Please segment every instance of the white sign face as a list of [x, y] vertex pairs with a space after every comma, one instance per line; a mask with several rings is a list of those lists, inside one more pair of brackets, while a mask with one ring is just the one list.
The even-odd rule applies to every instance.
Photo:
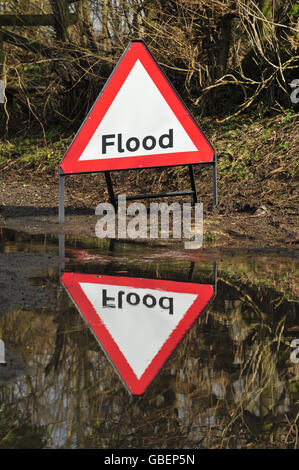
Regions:
[[196, 294], [165, 291], [158, 289], [149, 289], [101, 284], [83, 282], [79, 285], [116, 343], [137, 377], [139, 379], [194, 302], [198, 295]]
[[94, 133], [79, 159], [81, 161], [108, 158], [118, 158], [189, 152], [194, 152], [198, 151], [194, 144], [142, 64], [137, 60], [107, 112]]

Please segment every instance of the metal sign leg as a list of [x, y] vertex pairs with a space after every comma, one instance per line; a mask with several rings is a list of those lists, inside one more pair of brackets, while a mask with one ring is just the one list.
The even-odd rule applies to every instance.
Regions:
[[193, 165], [188, 165], [190, 178], [191, 186], [192, 192], [193, 190], [193, 201], [195, 205], [198, 201], [196, 187], [194, 172], [194, 170]]
[[65, 266], [65, 234], [59, 234], [59, 256], [60, 260], [59, 265], [59, 276], [62, 276], [63, 272], [64, 274]]
[[65, 176], [61, 174], [59, 174], [59, 224], [64, 223], [65, 210], [64, 201], [64, 192]]
[[213, 278], [212, 276], [213, 282], [214, 292], [215, 296], [217, 292], [217, 261], [214, 261], [213, 264]]
[[117, 204], [116, 202], [114, 193], [111, 178], [110, 173], [109, 171], [105, 171], [105, 177], [108, 191], [109, 197], [111, 203], [114, 207], [115, 209], [117, 208]]
[[192, 280], [194, 269], [195, 265], [194, 261], [191, 261], [188, 274], [188, 281], [191, 282]]
[[212, 167], [213, 177], [213, 204], [214, 206], [218, 204], [217, 187], [217, 160], [215, 155], [215, 160]]

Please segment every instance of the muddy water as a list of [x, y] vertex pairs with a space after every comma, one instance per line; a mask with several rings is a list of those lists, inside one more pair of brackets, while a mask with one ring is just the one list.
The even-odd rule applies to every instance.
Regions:
[[[5, 365], [0, 363], [0, 448], [105, 448], [109, 449], [150, 448], [298, 448], [299, 398], [299, 364], [291, 360], [291, 341], [299, 337], [297, 293], [298, 261], [292, 257], [265, 254], [253, 255], [234, 253], [228, 255], [200, 252], [170, 251], [166, 249], [80, 238], [61, 237], [60, 253], [66, 257], [59, 257], [59, 236], [34, 236], [2, 229], [0, 235], [0, 338], [4, 345]], [[153, 283], [177, 282], [182, 286], [212, 286], [216, 293], [206, 308], [196, 315], [193, 323], [149, 385], [143, 395], [135, 396], [128, 391], [128, 387], [102, 349], [84, 316], [84, 307], [79, 308], [60, 280], [63, 273], [87, 276], [117, 277], [119, 281], [134, 278], [147, 280], [149, 286]]]

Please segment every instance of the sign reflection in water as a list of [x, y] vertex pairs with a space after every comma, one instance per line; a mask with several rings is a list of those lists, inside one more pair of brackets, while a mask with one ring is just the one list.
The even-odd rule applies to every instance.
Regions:
[[143, 394], [192, 325], [214, 297], [215, 289], [213, 285], [155, 279], [132, 278], [91, 274], [65, 273], [61, 277], [61, 282], [83, 317], [88, 323], [91, 330], [131, 393], [135, 395]]
[[[58, 281], [56, 261], [52, 256], [57, 250], [56, 237], [24, 234], [3, 229], [0, 235], [0, 282], [5, 275], [8, 283], [1, 290], [0, 332], [5, 344], [6, 366], [0, 368], [0, 398], [1, 406], [0, 447], [95, 448], [102, 449], [175, 448], [298, 448], [299, 363], [290, 361], [290, 354], [298, 348], [290, 346], [299, 337], [296, 275], [298, 263], [295, 257], [266, 254], [223, 253], [218, 259], [217, 295], [207, 311], [198, 318], [144, 395], [130, 396], [75, 307]], [[65, 245], [61, 244], [61, 268], [64, 261], [67, 271], [144, 278], [158, 278], [211, 284], [211, 258], [201, 259], [193, 252], [183, 257], [156, 248], [145, 254], [142, 244], [125, 244], [114, 242], [115, 248], [110, 247], [108, 240], [104, 242], [67, 238], [66, 257], [62, 258]]]
[[3, 341], [3, 340], [0, 339], [0, 365], [6, 365], [5, 356], [5, 345]]

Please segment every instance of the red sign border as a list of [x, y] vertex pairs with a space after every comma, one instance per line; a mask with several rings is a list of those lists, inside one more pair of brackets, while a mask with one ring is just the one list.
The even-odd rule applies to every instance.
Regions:
[[[163, 72], [143, 41], [131, 41], [119, 61], [80, 128], [60, 163], [60, 167], [65, 174], [81, 173], [128, 169], [146, 168], [204, 163], [212, 163], [215, 158], [215, 150], [199, 127], [179, 96]], [[147, 71], [181, 124], [199, 151], [187, 152], [141, 156], [94, 160], [78, 161], [99, 124], [103, 118], [137, 60], [141, 62]]]
[[[121, 378], [133, 395], [138, 395], [143, 394], [152, 382], [191, 326], [213, 298], [215, 294], [213, 286], [208, 284], [201, 284], [163, 280], [138, 278], [131, 278], [115, 276], [88, 274], [72, 273], [66, 272], [61, 277], [61, 281], [64, 287], [76, 305], [81, 315], [88, 323], [93, 333], [107, 356], [115, 367]], [[79, 285], [80, 282], [86, 282], [98, 284], [106, 284], [140, 288], [150, 288], [160, 290], [173, 292], [198, 294], [198, 296], [183, 317], [152, 361], [139, 380], [134, 372], [90, 302]]]

